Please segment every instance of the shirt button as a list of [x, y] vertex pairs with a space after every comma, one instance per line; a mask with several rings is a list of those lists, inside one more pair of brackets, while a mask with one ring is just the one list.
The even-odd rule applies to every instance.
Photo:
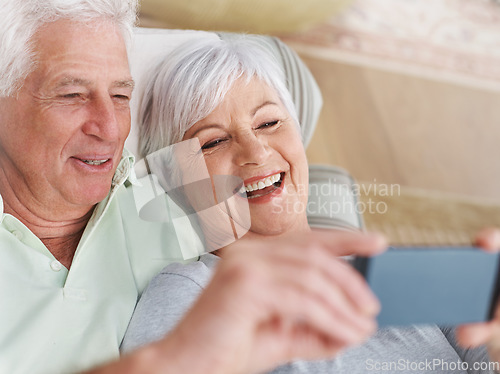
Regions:
[[17, 239], [22, 240], [23, 236], [24, 235], [20, 232], [22, 231], [15, 230], [13, 231], [12, 232], [12, 233]]
[[50, 266], [53, 271], [57, 272], [61, 270], [62, 269], [62, 265], [59, 261], [55, 260], [51, 262]]

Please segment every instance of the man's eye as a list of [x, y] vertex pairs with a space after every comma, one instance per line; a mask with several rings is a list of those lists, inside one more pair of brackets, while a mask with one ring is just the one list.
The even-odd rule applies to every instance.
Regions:
[[77, 98], [81, 97], [81, 94], [79, 93], [72, 93], [68, 94], [62, 95], [63, 98]]
[[259, 129], [263, 129], [272, 127], [276, 125], [281, 122], [278, 120], [274, 120], [276, 121], [267, 122], [262, 124], [257, 127]]
[[210, 141], [204, 144], [201, 148], [202, 150], [206, 150], [217, 146], [221, 144], [227, 140], [228, 139], [220, 138], [222, 139], [218, 139], [211, 141]]
[[126, 95], [114, 95], [114, 98], [121, 100], [124, 100], [129, 101], [130, 99], [130, 97]]

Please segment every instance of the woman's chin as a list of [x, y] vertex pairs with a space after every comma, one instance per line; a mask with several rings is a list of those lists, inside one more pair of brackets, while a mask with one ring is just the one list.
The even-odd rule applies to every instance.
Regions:
[[309, 227], [307, 223], [307, 219], [295, 219], [297, 220], [285, 221], [281, 221], [277, 220], [272, 222], [268, 221], [260, 221], [256, 224], [252, 224], [248, 233], [247, 234], [248, 237], [254, 237], [258, 236], [263, 237], [278, 236], [290, 234], [300, 232], [308, 231]]

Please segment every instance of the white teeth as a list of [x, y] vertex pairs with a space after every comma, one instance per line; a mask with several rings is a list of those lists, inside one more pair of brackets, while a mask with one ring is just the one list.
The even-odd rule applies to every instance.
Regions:
[[106, 159], [104, 160], [81, 160], [85, 163], [89, 165], [100, 165], [108, 161], [110, 159]]
[[252, 184], [249, 184], [244, 187], [246, 192], [250, 192], [266, 188], [277, 182], [281, 179], [281, 175], [282, 174], [278, 173], [276, 174], [265, 178], [259, 181]]

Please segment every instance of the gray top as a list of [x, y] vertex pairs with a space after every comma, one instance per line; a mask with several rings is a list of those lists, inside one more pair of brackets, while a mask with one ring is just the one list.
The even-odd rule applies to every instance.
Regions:
[[[279, 367], [272, 371], [273, 374], [290, 373], [307, 373], [311, 374], [342, 373], [351, 374], [371, 372], [380, 373], [422, 372], [435, 373], [495, 373], [487, 369], [489, 358], [485, 348], [471, 349], [464, 349], [456, 344], [453, 328], [440, 328], [434, 325], [421, 326], [395, 327], [379, 329], [367, 342], [360, 346], [348, 349], [334, 359], [315, 361], [296, 361]], [[128, 352], [154, 340], [158, 340], [175, 326], [209, 281], [219, 258], [211, 254], [205, 254], [198, 261], [184, 265], [175, 263], [167, 266], [153, 279], [139, 301], [121, 346], [122, 352]]]

